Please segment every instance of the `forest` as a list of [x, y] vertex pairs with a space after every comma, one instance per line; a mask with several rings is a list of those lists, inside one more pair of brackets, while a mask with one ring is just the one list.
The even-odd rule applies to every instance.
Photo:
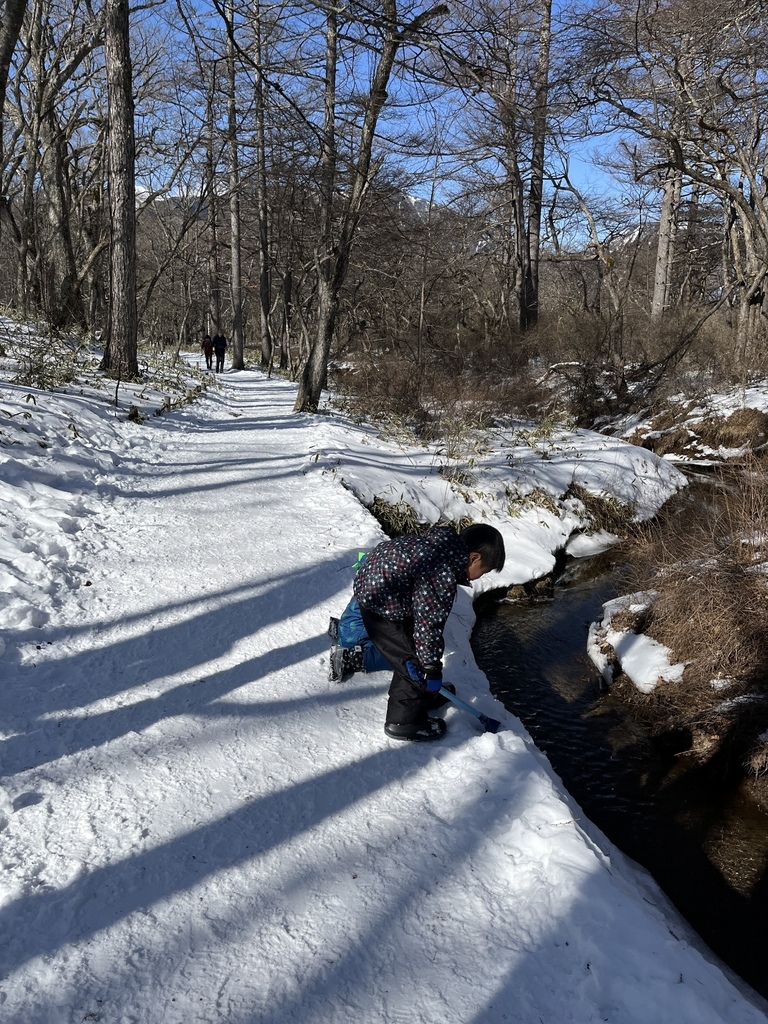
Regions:
[[125, 379], [137, 376], [140, 348], [193, 346], [219, 326], [228, 334], [234, 369], [254, 362], [300, 382], [296, 409], [315, 411], [331, 370], [351, 371], [365, 387], [387, 380], [413, 406], [441, 375], [467, 388], [505, 381], [512, 386], [495, 400], [526, 403], [531, 372], [559, 374], [576, 417], [584, 423], [647, 398], [681, 373], [711, 381], [744, 381], [764, 366], [768, 218], [766, 104], [768, 41], [764, 0], [613, 0], [489, 0], [442, 3], [207, 0], [5, 0], [0, 29], [1, 158], [0, 303], [18, 319], [39, 321], [104, 347], [104, 369]]

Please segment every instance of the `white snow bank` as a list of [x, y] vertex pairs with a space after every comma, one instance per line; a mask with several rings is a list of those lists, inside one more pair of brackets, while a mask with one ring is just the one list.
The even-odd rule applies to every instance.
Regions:
[[421, 522], [476, 520], [490, 522], [501, 531], [510, 556], [502, 573], [489, 573], [474, 584], [476, 593], [527, 582], [545, 575], [554, 568], [556, 552], [568, 547], [576, 554], [592, 553], [609, 545], [611, 535], [604, 531], [587, 532], [588, 520], [582, 503], [568, 494], [575, 484], [588, 493], [632, 507], [638, 521], [652, 516], [687, 480], [668, 462], [643, 449], [586, 430], [556, 431], [541, 437], [522, 426], [489, 432], [466, 459], [450, 459], [440, 445], [410, 446], [381, 436], [377, 430], [357, 426], [341, 417], [324, 417], [315, 430], [306, 470], [308, 474], [334, 477], [347, 487], [368, 507], [376, 496], [393, 504], [404, 503], [413, 508]]
[[601, 621], [590, 625], [588, 639], [587, 652], [603, 678], [610, 683], [614, 673], [614, 663], [609, 650], [613, 652], [623, 672], [640, 692], [649, 693], [660, 683], [675, 683], [682, 678], [686, 665], [682, 663], [672, 663], [672, 652], [665, 646], [642, 633], [637, 634], [627, 629], [614, 629], [612, 623], [614, 616], [628, 612], [639, 613], [647, 607], [649, 596], [636, 594], [623, 596], [603, 604], [604, 615]]

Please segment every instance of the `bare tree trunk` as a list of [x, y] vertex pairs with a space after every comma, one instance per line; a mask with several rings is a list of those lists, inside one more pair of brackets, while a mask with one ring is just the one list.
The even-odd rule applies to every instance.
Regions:
[[418, 366], [422, 366], [423, 356], [423, 341], [426, 319], [426, 302], [428, 269], [431, 250], [432, 227], [436, 194], [439, 158], [436, 154], [432, 179], [421, 264], [421, 276], [419, 294], [419, 303], [416, 350], [416, 362]]
[[520, 143], [518, 128], [518, 89], [517, 82], [520, 40], [520, 29], [517, 9], [510, 8], [507, 14], [505, 39], [503, 88], [496, 98], [501, 110], [505, 159], [505, 196], [508, 213], [505, 218], [506, 240], [502, 292], [503, 301], [506, 306], [509, 327], [512, 327], [512, 308], [516, 309], [516, 328], [521, 331], [527, 326], [526, 316], [525, 285], [528, 274], [529, 252], [525, 219], [524, 183], [519, 161]]
[[291, 312], [293, 297], [292, 273], [289, 265], [284, 274], [282, 288], [282, 310], [279, 367], [282, 371], [293, 370], [291, 356]]
[[37, 273], [37, 239], [35, 209], [35, 187], [39, 157], [34, 119], [30, 119], [24, 127], [25, 144], [29, 155], [26, 166], [22, 172], [21, 225], [19, 233], [19, 257], [17, 277], [17, 293], [22, 314], [26, 317], [34, 306], [39, 305], [40, 293], [40, 285]]
[[552, 0], [541, 0], [541, 18], [539, 28], [538, 49], [533, 122], [531, 176], [529, 194], [527, 236], [528, 253], [525, 270], [524, 313], [521, 319], [523, 327], [528, 328], [537, 325], [539, 308], [539, 257], [542, 213], [545, 145], [547, 126], [551, 31]]
[[78, 284], [78, 273], [72, 241], [71, 223], [72, 213], [68, 199], [70, 191], [66, 180], [67, 170], [63, 132], [57, 121], [54, 106], [49, 102], [41, 120], [42, 161], [41, 165], [43, 186], [46, 198], [46, 210], [51, 228], [49, 258], [53, 268], [52, 293], [49, 297], [48, 317], [53, 326], [64, 326], [74, 322], [85, 327], [85, 312]]
[[6, 166], [3, 133], [3, 120], [6, 91], [11, 60], [19, 37], [26, 8], [27, 0], [4, 0], [0, 17], [0, 171], [4, 171]]
[[271, 298], [271, 272], [269, 250], [270, 235], [267, 178], [267, 163], [265, 117], [265, 93], [263, 72], [261, 7], [260, 0], [254, 0], [254, 41], [256, 134], [258, 230], [259, 244], [259, 303], [261, 362], [262, 367], [271, 368], [273, 360], [273, 341], [270, 320]]
[[[12, 209], [8, 208], [7, 217], [19, 249], [19, 277], [24, 278], [21, 301], [28, 304], [34, 290], [44, 298], [46, 316], [54, 325], [63, 326], [73, 322], [85, 327], [86, 320], [73, 233], [78, 222], [77, 198], [81, 183], [77, 165], [87, 144], [72, 141], [72, 134], [81, 123], [82, 109], [73, 112], [76, 100], [66, 101], [67, 91], [82, 65], [101, 42], [101, 18], [92, 17], [88, 33], [59, 25], [56, 13], [45, 0], [34, 0], [26, 11], [19, 36], [23, 55], [12, 82], [13, 117], [18, 135], [23, 135], [24, 145], [22, 153], [13, 156], [22, 180], [23, 199], [21, 225], [14, 225]], [[47, 219], [51, 229], [44, 241], [34, 245], [31, 237], [42, 228], [42, 216]], [[33, 281], [32, 273], [43, 278]], [[28, 259], [33, 250], [36, 258]]]
[[100, 126], [99, 137], [92, 160], [94, 167], [94, 183], [91, 189], [81, 195], [80, 214], [84, 233], [92, 256], [88, 258], [85, 268], [80, 270], [80, 279], [86, 283], [85, 315], [88, 332], [93, 334], [97, 326], [103, 323], [107, 306], [104, 267], [104, 252], [108, 250], [108, 218], [106, 209], [107, 193], [105, 186], [107, 171], [106, 118]]
[[523, 191], [523, 180], [519, 170], [516, 150], [510, 161], [514, 171], [508, 175], [508, 190], [511, 198], [514, 238], [514, 261], [512, 267], [512, 291], [517, 312], [517, 327], [521, 332], [527, 328], [525, 292], [525, 285], [528, 275], [529, 252], [525, 227]]
[[739, 299], [736, 341], [736, 354], [737, 366], [744, 375], [754, 368], [756, 343], [759, 333], [761, 309], [764, 294], [763, 289], [765, 280], [766, 270], [756, 276], [749, 287], [745, 286], [739, 289]]
[[234, 6], [232, 0], [228, 0], [227, 11], [228, 24], [227, 43], [227, 55], [228, 91], [227, 95], [229, 162], [230, 262], [231, 279], [230, 284], [232, 311], [232, 369], [242, 370], [244, 366], [243, 311], [241, 265], [240, 202], [240, 186], [237, 115], [236, 104], [236, 76], [234, 42]]
[[326, 67], [321, 166], [321, 187], [322, 221], [317, 273], [318, 305], [317, 335], [304, 368], [294, 411], [317, 411], [320, 395], [327, 381], [327, 361], [335, 318], [330, 283], [332, 274], [334, 189], [336, 174], [336, 82], [338, 51], [338, 13], [336, 7], [329, 7], [326, 23]]
[[211, 68], [211, 77], [207, 97], [207, 117], [208, 133], [205, 170], [205, 189], [208, 207], [208, 295], [209, 323], [205, 325], [207, 333], [213, 334], [220, 330], [221, 314], [220, 279], [218, 245], [218, 200], [216, 188], [217, 152], [215, 127], [214, 101], [216, 85], [216, 68], [214, 63]]
[[565, 172], [562, 179], [563, 184], [573, 196], [586, 219], [589, 229], [591, 246], [594, 251], [597, 267], [598, 287], [594, 310], [603, 313], [602, 292], [607, 292], [610, 302], [608, 313], [608, 326], [610, 349], [609, 355], [614, 368], [623, 374], [624, 360], [623, 339], [626, 289], [632, 273], [626, 275], [623, 287], [617, 278], [617, 270], [615, 261], [608, 248], [601, 239], [596, 219], [586, 199]]
[[325, 115], [323, 137], [323, 217], [322, 242], [318, 256], [318, 313], [316, 335], [301, 381], [295, 406], [296, 411], [317, 411], [322, 389], [326, 386], [328, 362], [338, 309], [341, 289], [346, 279], [351, 252], [364, 201], [371, 183], [372, 152], [378, 120], [387, 99], [387, 90], [398, 50], [405, 42], [418, 34], [425, 23], [436, 15], [446, 13], [444, 6], [428, 9], [403, 28], [399, 28], [397, 0], [383, 0], [381, 21], [383, 36], [373, 74], [370, 92], [367, 98], [353, 165], [352, 179], [344, 198], [337, 240], [333, 238], [333, 206], [337, 156], [335, 131], [336, 69], [338, 49], [338, 15], [335, 7], [329, 8], [326, 26], [326, 68]]
[[704, 277], [702, 273], [700, 264], [692, 255], [698, 251], [699, 241], [699, 194], [700, 186], [695, 183], [691, 190], [687, 208], [685, 240], [684, 247], [690, 259], [680, 293], [680, 300], [683, 306], [687, 306], [700, 299], [702, 294]]
[[110, 258], [110, 300], [107, 343], [102, 367], [121, 379], [133, 379], [138, 375], [136, 279], [135, 214], [135, 148], [132, 73], [129, 40], [129, 17], [128, 0], [106, 0], [105, 56], [107, 80], [109, 123], [109, 194], [111, 235]]
[[654, 287], [651, 310], [651, 322], [659, 323], [670, 306], [672, 285], [673, 268], [676, 248], [677, 218], [682, 187], [682, 176], [679, 170], [669, 167], [665, 181], [661, 210], [654, 281]]

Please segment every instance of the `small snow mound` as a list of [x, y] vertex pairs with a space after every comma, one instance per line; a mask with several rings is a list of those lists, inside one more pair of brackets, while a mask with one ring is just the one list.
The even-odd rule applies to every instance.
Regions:
[[611, 683], [617, 665], [640, 692], [648, 694], [661, 683], [675, 683], [681, 680], [687, 663], [673, 663], [670, 649], [647, 635], [635, 632], [628, 627], [614, 628], [613, 621], [619, 614], [626, 613], [635, 616], [641, 616], [653, 602], [653, 594], [630, 594], [605, 603], [603, 619], [591, 625], [588, 638], [588, 655], [604, 679]]

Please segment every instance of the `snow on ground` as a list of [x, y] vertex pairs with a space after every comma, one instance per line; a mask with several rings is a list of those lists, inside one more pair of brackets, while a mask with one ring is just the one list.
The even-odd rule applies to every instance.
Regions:
[[490, 521], [502, 532], [509, 556], [503, 572], [486, 574], [475, 586], [476, 592], [522, 583], [544, 576], [554, 568], [556, 551], [566, 548], [582, 556], [601, 550], [617, 539], [601, 531], [592, 532], [582, 502], [568, 493], [573, 484], [595, 495], [630, 507], [638, 521], [651, 517], [669, 497], [686, 484], [685, 477], [665, 460], [623, 441], [585, 430], [555, 430], [543, 433], [525, 424], [485, 432], [474, 450], [470, 444], [461, 455], [448, 454], [442, 445], [397, 444], [390, 438], [382, 438], [375, 429], [356, 426], [339, 416], [323, 423], [310, 450], [309, 471], [325, 476], [334, 475], [367, 506], [377, 497], [395, 505], [403, 503], [415, 509], [422, 523], [435, 523], [442, 519], [459, 523], [465, 518]]
[[[675, 410], [671, 422], [667, 413], [632, 413], [618, 419], [612, 424], [612, 432], [621, 437], [634, 440], [642, 437], [646, 443], [656, 441], [671, 433], [675, 438], [674, 450], [666, 453], [665, 458], [680, 465], [711, 467], [750, 456], [753, 452], [764, 449], [768, 439], [762, 431], [755, 437], [750, 436], [750, 431], [742, 425], [736, 432], [742, 434], [742, 443], [733, 448], [720, 443], [714, 448], [701, 438], [702, 428], [706, 434], [713, 420], [727, 421], [733, 414], [751, 410], [764, 414], [768, 413], [768, 389], [764, 382], [751, 385], [733, 386], [722, 392], [716, 392], [694, 401], [682, 394], [669, 398], [666, 403], [667, 410]], [[687, 431], [687, 440], [680, 439], [680, 431]]]
[[[504, 723], [499, 734], [481, 734], [476, 719], [450, 708], [447, 738], [436, 744], [398, 744], [383, 735], [386, 675], [358, 675], [341, 685], [327, 682], [327, 621], [347, 603], [356, 553], [381, 539], [381, 529], [354, 496], [390, 487], [437, 511], [459, 500], [423, 470], [429, 453], [391, 445], [339, 418], [293, 415], [294, 385], [248, 372], [227, 375], [196, 404], [138, 423], [124, 418], [128, 400], [149, 411], [158, 395], [128, 388], [119, 414], [85, 386], [55, 396], [0, 384], [0, 515], [4, 592], [0, 597], [2, 697], [0, 803], [0, 1021], [4, 1024], [291, 1024], [569, 1024], [650, 1024], [751, 1024], [768, 1020], [758, 998], [731, 981], [670, 908], [654, 884], [584, 819], [518, 721], [492, 699], [467, 645], [473, 618], [470, 593], [462, 590], [447, 628], [447, 673], [463, 697]], [[662, 492], [679, 486], [650, 455], [581, 433], [572, 447], [525, 464], [519, 444], [491, 457], [478, 490], [526, 481], [554, 489], [572, 472], [599, 488], [612, 481], [627, 494], [642, 473]], [[526, 506], [505, 514], [498, 504], [489, 510], [506, 535], [510, 582], [545, 564], [579, 518], [575, 505], [560, 516]]]
[[587, 653], [600, 674], [609, 685], [613, 681], [615, 662], [619, 664], [623, 672], [640, 692], [648, 694], [661, 682], [674, 683], [682, 679], [686, 663], [672, 663], [672, 652], [664, 645], [642, 633], [636, 633], [626, 628], [614, 628], [613, 617], [619, 615], [637, 615], [647, 611], [654, 598], [654, 594], [630, 594], [604, 603], [602, 620], [590, 624], [587, 645]]

